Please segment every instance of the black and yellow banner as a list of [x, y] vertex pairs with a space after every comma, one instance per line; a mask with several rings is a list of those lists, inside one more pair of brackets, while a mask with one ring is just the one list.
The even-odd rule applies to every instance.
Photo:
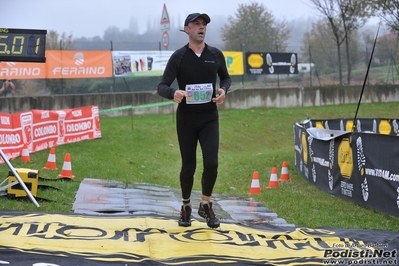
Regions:
[[[326, 260], [330, 261], [338, 259], [358, 259], [363, 254], [376, 259], [393, 260], [397, 257], [391, 250], [399, 246], [399, 233], [381, 231], [377, 234], [361, 230], [313, 229], [292, 226], [286, 227], [278, 227], [267, 224], [248, 226], [224, 222], [218, 230], [207, 228], [203, 221], [194, 221], [191, 227], [178, 227], [175, 217], [145, 216], [85, 216], [73, 214], [34, 214], [2, 211], [0, 215], [0, 264], [19, 265], [130, 265], [138, 263], [146, 265], [188, 265], [192, 264], [207, 265], [223, 264], [228, 265], [325, 265]], [[383, 252], [386, 256], [382, 258], [377, 256]]]
[[278, 74], [298, 74], [298, 65], [297, 58], [298, 58], [296, 53], [280, 53], [258, 52], [257, 53], [251, 52], [247, 52], [245, 55], [246, 74], [253, 75], [262, 75], [269, 74], [267, 75]]
[[399, 151], [398, 124], [395, 119], [359, 119], [355, 123], [349, 119], [337, 119], [333, 120], [309, 120], [302, 124], [296, 123], [294, 127], [295, 157], [295, 167], [308, 182], [328, 193], [356, 203], [394, 216], [399, 217], [399, 169], [398, 165]]

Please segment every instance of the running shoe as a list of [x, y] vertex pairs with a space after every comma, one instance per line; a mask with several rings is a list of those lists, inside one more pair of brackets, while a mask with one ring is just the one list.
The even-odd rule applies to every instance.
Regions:
[[179, 226], [183, 226], [186, 227], [191, 226], [191, 214], [192, 210], [191, 206], [187, 205], [182, 205], [180, 214], [180, 218], [178, 222]]
[[206, 204], [200, 203], [199, 210], [198, 208], [198, 213], [201, 217], [205, 218], [207, 225], [211, 228], [218, 228], [220, 225], [220, 221], [215, 215], [212, 208], [212, 203], [208, 203]]

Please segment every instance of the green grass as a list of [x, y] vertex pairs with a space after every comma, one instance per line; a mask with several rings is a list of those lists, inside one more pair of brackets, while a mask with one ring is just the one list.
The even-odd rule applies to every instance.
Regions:
[[[311, 228], [323, 226], [345, 228], [396, 230], [399, 226], [399, 218], [382, 213], [330, 195], [309, 184], [294, 168], [293, 124], [307, 118], [318, 119], [350, 118], [355, 115], [356, 105], [347, 105], [301, 108], [270, 108], [247, 110], [220, 110], [220, 128], [221, 132], [219, 176], [214, 191], [218, 194], [227, 194], [248, 197], [253, 172], [258, 171], [262, 190], [261, 194], [249, 195], [290, 223]], [[39, 190], [38, 197], [53, 200], [54, 202], [39, 201], [39, 209], [30, 201], [11, 200], [4, 197], [0, 197], [0, 210], [17, 210], [33, 212], [72, 212], [72, 207], [80, 182], [85, 178], [97, 178], [121, 181], [127, 183], [142, 182], [179, 188], [179, 180], [180, 158], [173, 115], [144, 115], [131, 117], [101, 118], [102, 139], [93, 140], [56, 147], [57, 165], [59, 171], [43, 170], [48, 158], [49, 150], [30, 154], [31, 163], [21, 163], [19, 158], [12, 161], [14, 167], [39, 169], [39, 176], [46, 178], [56, 178], [61, 170], [65, 154], [70, 152], [73, 174], [77, 177], [69, 181], [40, 181], [39, 183], [53, 186], [62, 190]], [[361, 104], [357, 118], [393, 118], [393, 110], [397, 110], [397, 103], [377, 103], [373, 104]], [[287, 161], [291, 182], [282, 182], [277, 189], [265, 189], [269, 181], [272, 167], [276, 167], [279, 173], [283, 161]], [[201, 161], [199, 160], [197, 172], [195, 178], [194, 190], [200, 190]], [[4, 164], [0, 166], [0, 173], [7, 177], [8, 169]]]

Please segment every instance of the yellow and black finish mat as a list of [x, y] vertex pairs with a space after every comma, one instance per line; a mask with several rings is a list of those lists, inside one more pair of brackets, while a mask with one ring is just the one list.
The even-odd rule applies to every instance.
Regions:
[[264, 223], [244, 226], [238, 223], [224, 222], [219, 229], [209, 229], [203, 220], [193, 219], [192, 227], [179, 227], [175, 217], [155, 215], [129, 215], [119, 216], [43, 213], [31, 213], [8, 211], [0, 211], [0, 265], [44, 265], [48, 266], [65, 265], [133, 265], [137, 264], [150, 265], [309, 265], [384, 265], [397, 265], [397, 250], [399, 246], [399, 232], [363, 230], [348, 230], [328, 228], [313, 229], [294, 226], [280, 227]]

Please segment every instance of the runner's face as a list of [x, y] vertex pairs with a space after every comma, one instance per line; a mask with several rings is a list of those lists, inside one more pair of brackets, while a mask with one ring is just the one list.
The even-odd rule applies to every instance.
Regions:
[[190, 38], [195, 41], [200, 43], [204, 41], [205, 37], [207, 24], [203, 18], [200, 17], [195, 20], [189, 23], [187, 27], [188, 27], [188, 31], [187, 32]]

